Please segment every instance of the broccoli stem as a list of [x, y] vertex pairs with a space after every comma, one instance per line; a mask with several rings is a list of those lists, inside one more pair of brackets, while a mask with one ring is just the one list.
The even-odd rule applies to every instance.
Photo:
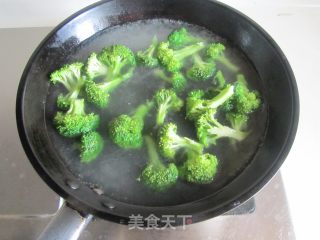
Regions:
[[172, 79], [165, 74], [163, 70], [157, 69], [155, 70], [154, 71], [154, 75], [162, 79], [163, 81], [171, 83], [172, 81]]
[[71, 83], [67, 80], [63, 79], [64, 80], [58, 79], [56, 81], [62, 84], [68, 91], [72, 91], [73, 90], [72, 87]]
[[107, 82], [106, 82], [99, 84], [99, 87], [103, 90], [108, 92], [113, 90], [124, 81], [122, 78], [119, 77], [111, 81]]
[[67, 110], [67, 114], [78, 115], [85, 115], [85, 110], [84, 99], [76, 99], [74, 100], [73, 100], [68, 111]]
[[175, 132], [171, 131], [170, 133], [174, 142], [172, 145], [174, 150], [177, 150], [181, 148], [185, 148], [188, 149], [188, 152], [199, 153], [199, 154], [202, 153], [203, 147], [203, 145], [194, 141], [195, 140], [190, 139], [186, 137], [181, 137], [177, 134]]
[[231, 121], [231, 123], [232, 127], [236, 130], [240, 130], [239, 131], [246, 127], [246, 125], [247, 121], [245, 120], [235, 120]]
[[193, 35], [188, 34], [187, 39], [186, 37], [186, 42], [190, 43], [194, 43], [202, 41], [202, 39], [197, 37], [191, 36]]
[[76, 89], [71, 92], [67, 93], [64, 97], [63, 95], [63, 98], [68, 100], [77, 99], [78, 96], [80, 92], [81, 88], [79, 87], [76, 88]]
[[208, 66], [212, 68], [215, 68], [215, 64], [213, 63], [205, 62], [201, 57], [199, 54], [196, 54], [193, 56], [194, 64], [195, 65], [206, 67]]
[[114, 76], [118, 76], [120, 72], [120, 71], [125, 64], [124, 63], [119, 56], [118, 56], [115, 63], [113, 69], [108, 73], [110, 73], [109, 77], [111, 77], [111, 80]]
[[234, 86], [230, 85], [227, 86], [227, 87], [223, 89], [220, 93], [211, 100], [209, 104], [210, 108], [215, 109], [217, 108], [221, 105], [233, 95], [234, 91]]
[[209, 134], [218, 136], [218, 138], [225, 137], [227, 137], [235, 139], [239, 141], [241, 141], [247, 137], [248, 133], [237, 130], [234, 129], [223, 125], [214, 119], [214, 120], [211, 121], [214, 123], [215, 127], [210, 128], [208, 131]]
[[[132, 68], [130, 71], [129, 71], [125, 74], [121, 76], [119, 76], [110, 81], [106, 81], [104, 82], [99, 84], [99, 86], [102, 90], [107, 91], [112, 91], [116, 88], [124, 81], [128, 79], [132, 76], [133, 70]], [[106, 80], [110, 78], [106, 77]]]
[[70, 99], [76, 99], [80, 93], [81, 89], [82, 89], [82, 85], [78, 85], [69, 96]]
[[187, 57], [194, 54], [204, 48], [206, 46], [201, 42], [199, 42], [199, 43], [188, 46], [183, 48], [184, 49], [176, 50], [174, 51], [174, 55], [176, 59], [181, 60], [182, 60]]
[[109, 79], [120, 78], [118, 77], [124, 78], [125, 75], [129, 75], [127, 74], [130, 73], [132, 74], [133, 69], [130, 69], [127, 73], [122, 75], [121, 73], [121, 69], [128, 64], [126, 62], [122, 60], [120, 56], [117, 56], [117, 57], [113, 66], [113, 68], [109, 67], [107, 74], [105, 79]]
[[163, 70], [157, 69], [154, 71], [154, 75], [160, 78], [165, 82], [173, 84], [172, 83], [173, 81], [172, 77], [167, 76]]
[[164, 122], [165, 118], [167, 114], [170, 100], [170, 98], [167, 98], [165, 102], [159, 106], [156, 119], [156, 124], [157, 126], [161, 126]]
[[221, 56], [215, 60], [219, 61], [218, 62], [222, 64], [231, 71], [233, 72], [237, 72], [239, 71], [239, 67], [230, 62], [230, 60], [226, 58], [226, 57], [222, 55], [223, 56]]
[[152, 57], [153, 57], [154, 53], [155, 53], [156, 47], [158, 43], [157, 37], [155, 35], [152, 40], [152, 41], [151, 45], [143, 52], [147, 54], [147, 56]]
[[224, 77], [222, 72], [220, 70], [216, 73], [215, 78], [216, 82], [217, 80], [217, 87], [218, 89], [222, 89], [225, 85], [226, 81]]
[[242, 74], [237, 74], [236, 77], [236, 82], [239, 83], [243, 84], [244, 86], [248, 87], [248, 84], [246, 79], [244, 75]]
[[185, 87], [187, 83], [184, 77], [181, 73], [177, 72], [170, 75], [172, 76], [167, 76], [163, 70], [158, 69], [154, 71], [154, 75], [159, 78], [163, 80], [165, 82], [171, 84], [172, 87], [175, 92], [178, 93], [184, 90]]
[[138, 107], [135, 111], [132, 117], [141, 121], [142, 123], [145, 117], [153, 106], [153, 102], [148, 102], [145, 104], [143, 104], [139, 106]]
[[194, 141], [195, 140], [190, 139], [186, 137], [182, 138], [180, 136], [181, 140], [180, 138], [180, 144], [188, 149], [188, 152], [199, 153], [199, 154], [202, 153], [203, 147], [203, 145]]
[[157, 152], [157, 148], [155, 143], [153, 139], [149, 136], [144, 136], [147, 147], [149, 159], [149, 164], [153, 165], [155, 168], [162, 169], [166, 167], [164, 165], [159, 158], [159, 156]]
[[193, 56], [194, 64], [201, 65], [205, 64], [207, 63], [203, 61], [199, 54], [196, 54]]

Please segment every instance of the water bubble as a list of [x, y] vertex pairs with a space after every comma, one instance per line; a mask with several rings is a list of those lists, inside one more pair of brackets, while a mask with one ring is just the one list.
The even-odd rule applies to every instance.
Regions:
[[114, 209], [115, 207], [115, 205], [109, 202], [102, 202], [102, 205], [110, 209]]
[[81, 185], [77, 182], [72, 180], [67, 180], [66, 183], [71, 189], [75, 190], [79, 188], [80, 186]]

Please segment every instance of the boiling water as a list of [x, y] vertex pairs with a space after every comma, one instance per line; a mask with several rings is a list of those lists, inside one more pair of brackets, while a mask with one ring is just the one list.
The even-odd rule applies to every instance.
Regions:
[[[174, 187], [165, 192], [155, 193], [136, 180], [147, 161], [148, 157], [145, 147], [139, 150], [123, 150], [113, 144], [109, 139], [106, 131], [108, 122], [118, 115], [129, 112], [147, 99], [151, 99], [156, 89], [165, 86], [164, 82], [154, 76], [150, 69], [138, 67], [136, 71], [134, 77], [113, 92], [109, 107], [104, 110], [99, 110], [91, 106], [87, 107], [87, 112], [93, 111], [100, 114], [101, 120], [99, 131], [105, 140], [105, 147], [103, 152], [92, 164], [80, 164], [77, 140], [64, 138], [52, 131], [52, 141], [57, 151], [64, 160], [67, 167], [83, 182], [98, 189], [103, 193], [116, 200], [134, 204], [154, 206], [173, 205], [194, 201], [214, 193], [218, 191], [239, 175], [252, 158], [263, 138], [266, 125], [267, 114], [265, 105], [253, 115], [249, 127], [253, 131], [246, 140], [233, 146], [228, 139], [219, 140], [216, 146], [210, 148], [206, 151], [215, 154], [219, 160], [219, 166], [217, 175], [211, 184], [203, 185], [188, 184], [180, 180]], [[174, 29], [184, 26], [193, 34], [202, 37], [208, 42], [221, 41], [226, 44], [226, 55], [232, 62], [240, 67], [241, 71], [246, 77], [251, 87], [263, 91], [256, 71], [243, 54], [222, 39], [203, 28], [176, 21], [160, 19], [140, 21], [108, 29], [83, 42], [73, 55], [69, 57], [68, 62], [77, 61], [84, 61], [92, 51], [100, 51], [103, 47], [115, 44], [124, 44], [135, 51], [146, 48], [155, 34], [159, 40], [165, 40], [168, 34]], [[196, 139], [194, 124], [185, 120], [185, 114], [183, 110], [181, 113], [174, 116], [170, 115], [167, 120], [178, 124], [178, 134]], [[146, 120], [145, 133], [150, 133], [154, 131], [155, 112], [151, 111]], [[209, 88], [212, 84], [211, 80], [203, 83], [193, 83], [189, 82], [188, 89], [197, 88]], [[62, 89], [51, 88], [47, 104], [55, 104], [55, 98]], [[218, 65], [223, 72], [227, 80], [231, 82], [235, 80], [235, 75]], [[47, 113], [48, 125], [52, 127], [52, 118], [55, 112]]]

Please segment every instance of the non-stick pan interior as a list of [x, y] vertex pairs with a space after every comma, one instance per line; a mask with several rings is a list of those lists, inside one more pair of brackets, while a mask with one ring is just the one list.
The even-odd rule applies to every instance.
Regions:
[[[100, 110], [92, 106], [87, 107], [87, 112], [93, 111], [100, 114], [101, 120], [99, 131], [105, 139], [105, 148], [103, 153], [97, 160], [90, 164], [80, 163], [78, 145], [79, 139], [67, 139], [59, 135], [53, 126], [52, 120], [57, 110], [55, 106], [57, 95], [63, 91], [53, 85], [49, 89], [46, 104], [46, 119], [50, 138], [56, 151], [69, 169], [73, 173], [84, 183], [92, 187], [95, 191], [107, 195], [116, 200], [132, 204], [151, 206], [160, 206], [175, 205], [198, 200], [217, 191], [235, 178], [245, 167], [250, 161], [263, 139], [266, 123], [266, 104], [256, 113], [249, 125], [251, 134], [244, 142], [237, 144], [232, 143], [227, 139], [218, 141], [216, 146], [208, 149], [207, 152], [216, 154], [220, 162], [218, 173], [213, 183], [204, 185], [188, 184], [182, 181], [168, 191], [159, 193], [152, 191], [136, 180], [148, 159], [146, 149], [136, 150], [123, 150], [112, 143], [108, 137], [107, 130], [107, 124], [113, 118], [124, 113], [129, 113], [136, 107], [152, 97], [157, 89], [165, 86], [164, 82], [155, 76], [152, 69], [138, 67], [133, 78], [119, 88], [111, 95], [110, 106], [104, 110]], [[183, 26], [190, 30], [194, 35], [204, 38], [207, 42], [222, 41], [227, 44], [227, 56], [236, 64], [241, 67], [241, 71], [247, 78], [252, 86], [263, 93], [263, 87], [257, 73], [254, 68], [241, 52], [220, 38], [204, 28], [176, 21], [160, 19], [132, 22], [107, 29], [80, 43], [61, 65], [67, 62], [84, 61], [92, 51], [99, 52], [103, 47], [115, 44], [124, 44], [136, 51], [148, 47], [153, 36], [157, 36], [160, 40], [165, 40], [167, 35], [173, 30]], [[179, 115], [169, 120], [178, 124], [179, 134], [196, 139], [194, 123], [186, 120], [184, 108]], [[155, 111], [152, 111], [147, 119], [144, 133], [156, 135], [154, 130], [155, 120]], [[213, 86], [213, 79], [205, 82], [195, 82], [189, 81], [188, 89], [197, 88], [205, 89]], [[226, 69], [222, 69], [228, 81], [235, 82], [236, 74], [231, 72]], [[218, 64], [218, 68], [224, 67]]]
[[[34, 53], [25, 70], [18, 93], [17, 106], [17, 115], [18, 127], [22, 142], [32, 164], [45, 181], [76, 208], [96, 214], [102, 217], [121, 216], [126, 217], [134, 213], [198, 214], [201, 219], [216, 215], [235, 206], [234, 202], [238, 203], [247, 199], [263, 185], [271, 177], [281, 164], [291, 145], [297, 124], [297, 104], [298, 99], [294, 79], [288, 63], [278, 47], [259, 27], [246, 18], [221, 4], [210, 1], [175, 0], [165, 1], [139, 0], [133, 1], [119, 0], [100, 3], [77, 14], [63, 23], [48, 36]], [[215, 40], [223, 41], [227, 47], [226, 55], [241, 68], [251, 87], [259, 90], [263, 100], [263, 107], [252, 116], [250, 124], [251, 134], [243, 143], [233, 146], [226, 140], [220, 140], [216, 146], [206, 151], [216, 154], [219, 159], [219, 171], [212, 185], [189, 185], [181, 181], [169, 191], [161, 193], [152, 192], [136, 180], [147, 159], [146, 149], [124, 151], [110, 143], [106, 130], [108, 121], [119, 114], [127, 113], [147, 98], [151, 98], [155, 90], [163, 84], [150, 73], [138, 67], [133, 78], [114, 92], [108, 109], [100, 112], [102, 117], [99, 131], [106, 140], [103, 154], [94, 162], [88, 165], [80, 164], [77, 140], [64, 138], [58, 135], [52, 123], [52, 119], [56, 111], [55, 100], [57, 96], [64, 89], [51, 86], [48, 77], [50, 73], [64, 64], [76, 61], [85, 61], [91, 51], [99, 51], [102, 47], [117, 43], [124, 44], [135, 50], [146, 48], [155, 34], [162, 41], [171, 30], [185, 25], [193, 33], [210, 41]], [[194, 125], [185, 121], [183, 111], [181, 115], [171, 119], [179, 125], [179, 134], [195, 138]], [[147, 117], [146, 132], [153, 132], [154, 111]], [[190, 88], [206, 88], [209, 83], [189, 84]], [[234, 81], [235, 76], [225, 71], [228, 81]], [[95, 107], [88, 106], [87, 111], [99, 112]]]

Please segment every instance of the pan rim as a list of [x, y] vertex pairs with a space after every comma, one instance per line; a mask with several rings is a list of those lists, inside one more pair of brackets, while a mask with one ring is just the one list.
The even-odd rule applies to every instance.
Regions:
[[[268, 33], [254, 21], [242, 13], [226, 4], [220, 2], [207, 0], [200, 0], [203, 2], [210, 2], [235, 13], [250, 23], [255, 29], [261, 33], [266, 40], [274, 49], [280, 58], [287, 77], [291, 80], [290, 90], [292, 95], [292, 106], [293, 112], [289, 127], [289, 131], [284, 142], [281, 150], [278, 154], [272, 166], [256, 182], [247, 188], [240, 194], [218, 206], [215, 206], [202, 212], [198, 212], [197, 215], [202, 216], [202, 220], [216, 216], [228, 211], [246, 201], [260, 190], [275, 174], [283, 163], [291, 148], [296, 134], [299, 120], [299, 98], [297, 84], [292, 70], [289, 63], [282, 50]], [[16, 119], [19, 136], [23, 147], [27, 156], [34, 168], [47, 185], [59, 195], [64, 198], [69, 202], [77, 206], [82, 206], [78, 209], [106, 219], [117, 220], [125, 218], [127, 216], [121, 216], [113, 215], [112, 211], [105, 210], [101, 211], [94, 208], [89, 205], [84, 201], [69, 193], [53, 180], [41, 164], [28, 140], [27, 132], [24, 125], [24, 113], [23, 104], [27, 77], [34, 60], [47, 41], [60, 29], [66, 24], [91, 9], [116, 0], [105, 0], [93, 4], [84, 8], [67, 18], [50, 31], [37, 47], [29, 59], [22, 74], [18, 88], [16, 100]], [[127, 204], [136, 208], [143, 207], [144, 209], [151, 208], [156, 212], [155, 208], [160, 209], [165, 207], [148, 207], [140, 205]], [[188, 202], [184, 204], [174, 205], [165, 208], [169, 209], [175, 207], [185, 207], [195, 202]], [[201, 201], [199, 198], [196, 202]]]

